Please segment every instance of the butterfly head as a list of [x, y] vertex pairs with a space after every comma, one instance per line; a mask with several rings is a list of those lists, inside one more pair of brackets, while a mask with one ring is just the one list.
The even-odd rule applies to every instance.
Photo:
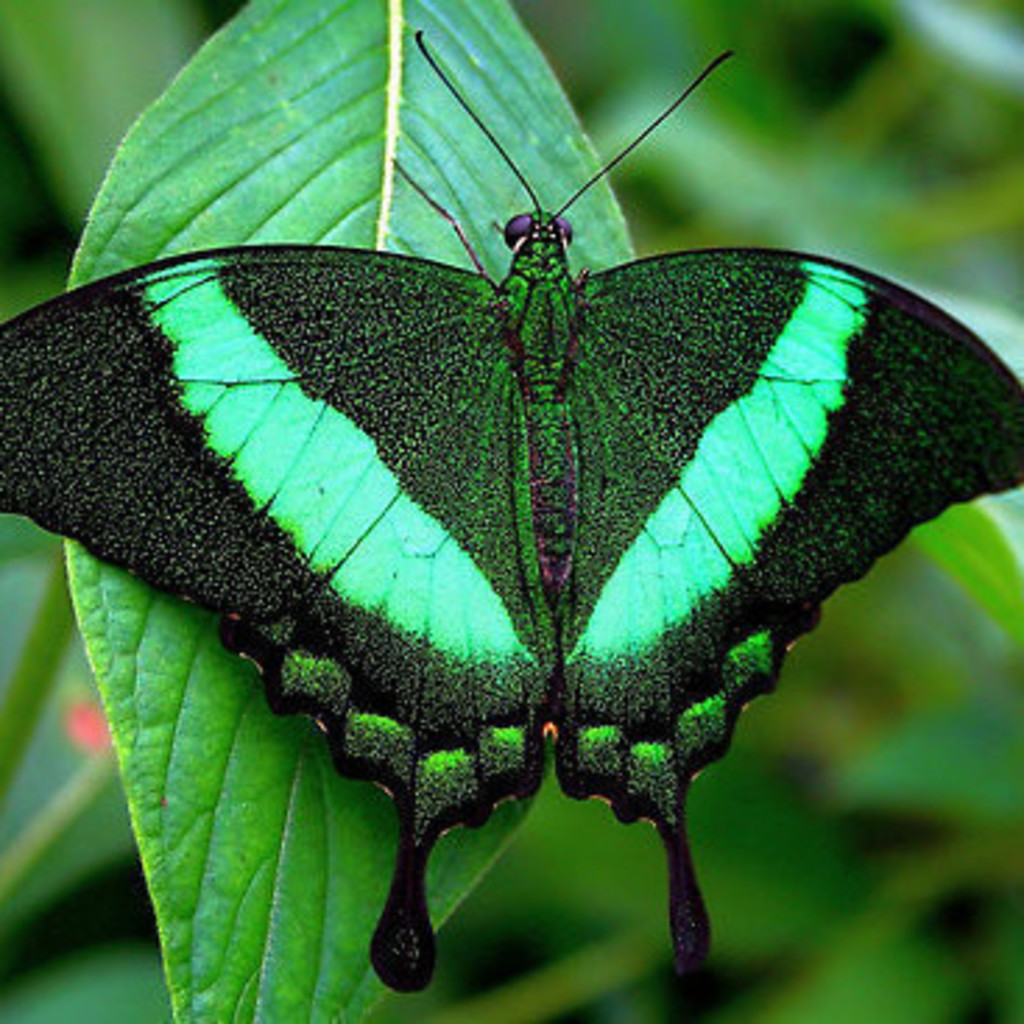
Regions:
[[536, 247], [555, 246], [559, 253], [564, 254], [572, 241], [573, 234], [571, 224], [562, 216], [547, 217], [530, 214], [519, 214], [509, 219], [504, 229], [504, 239], [509, 248], [517, 255], [525, 246]]

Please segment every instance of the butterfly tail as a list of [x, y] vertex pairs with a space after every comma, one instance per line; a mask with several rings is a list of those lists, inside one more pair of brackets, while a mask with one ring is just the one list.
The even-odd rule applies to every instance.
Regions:
[[675, 826], [661, 825], [659, 831], [665, 846], [668, 862], [669, 892], [669, 924], [673, 942], [675, 970], [680, 975], [692, 972], [701, 966], [710, 951], [710, 924], [698, 883], [689, 848], [684, 817], [681, 807], [678, 822]]
[[433, 973], [436, 955], [435, 934], [430, 920], [425, 893], [425, 871], [431, 845], [417, 843], [408, 830], [404, 829], [398, 848], [396, 867], [389, 895], [372, 940], [371, 957], [374, 968], [381, 979], [393, 989], [405, 992], [420, 991], [428, 985]]

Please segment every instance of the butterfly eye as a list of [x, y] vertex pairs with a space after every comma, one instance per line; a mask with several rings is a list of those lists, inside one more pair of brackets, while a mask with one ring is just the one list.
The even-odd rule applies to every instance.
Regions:
[[507, 246], [514, 250], [518, 244], [528, 237], [534, 227], [534, 217], [529, 214], [520, 214], [510, 219], [507, 223], [504, 230], [504, 236]]
[[565, 218], [559, 216], [554, 218], [554, 224], [563, 244], [567, 249], [573, 240], [573, 231], [571, 225]]

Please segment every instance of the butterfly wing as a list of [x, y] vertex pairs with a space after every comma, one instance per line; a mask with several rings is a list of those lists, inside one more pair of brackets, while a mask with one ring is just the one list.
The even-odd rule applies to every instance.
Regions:
[[670, 850], [672, 925], [681, 970], [706, 952], [708, 928], [689, 866], [682, 820], [685, 789], [692, 774], [723, 752], [742, 704], [773, 685], [786, 645], [812, 625], [815, 609], [839, 584], [859, 577], [914, 526], [956, 501], [1018, 485], [1024, 475], [1024, 396], [1018, 383], [965, 327], [905, 290], [846, 266], [794, 254], [745, 250], [690, 253], [641, 261], [594, 276], [583, 285], [574, 407], [580, 439], [580, 500], [575, 579], [567, 613], [564, 719], [560, 726], [556, 761], [562, 785], [573, 796], [604, 795], [624, 820], [644, 816], [656, 822]]
[[225, 614], [227, 642], [261, 663], [275, 709], [308, 711], [325, 724], [340, 770], [382, 783], [397, 800], [403, 836], [395, 884], [375, 945], [376, 966], [396, 988], [425, 985], [433, 957], [421, 872], [438, 831], [458, 821], [482, 821], [499, 798], [533, 791], [540, 775], [539, 697], [545, 681], [551, 641], [533, 626], [512, 519], [514, 384], [503, 349], [493, 286], [479, 276], [424, 261], [362, 251], [300, 247], [253, 247], [167, 261], [91, 285], [31, 311], [0, 330], [0, 508], [25, 514], [158, 586]]

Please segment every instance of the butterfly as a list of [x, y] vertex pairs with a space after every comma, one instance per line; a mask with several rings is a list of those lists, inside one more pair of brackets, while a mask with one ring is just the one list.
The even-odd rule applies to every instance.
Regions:
[[435, 840], [454, 824], [483, 824], [498, 801], [531, 795], [540, 785], [546, 739], [553, 738], [558, 781], [570, 797], [605, 797], [621, 820], [651, 819], [668, 851], [670, 927], [680, 971], [706, 956], [710, 931], [688, 852], [684, 807], [690, 778], [725, 751], [742, 705], [772, 688], [789, 644], [813, 625], [820, 602], [946, 506], [1024, 481], [1024, 390], [975, 334], [920, 297], [864, 271], [820, 257], [748, 248], [664, 254], [592, 274], [570, 270], [571, 223], [535, 202], [505, 225], [512, 266], [503, 280], [427, 260], [361, 249], [279, 245], [209, 250], [152, 263], [60, 296], [0, 327], [0, 510], [22, 513], [156, 586], [221, 614], [224, 644], [259, 664], [274, 711], [312, 715], [324, 728], [339, 772], [379, 783], [393, 796], [401, 823], [397, 868], [370, 951], [378, 975], [395, 989], [427, 985], [436, 959], [423, 875]]

